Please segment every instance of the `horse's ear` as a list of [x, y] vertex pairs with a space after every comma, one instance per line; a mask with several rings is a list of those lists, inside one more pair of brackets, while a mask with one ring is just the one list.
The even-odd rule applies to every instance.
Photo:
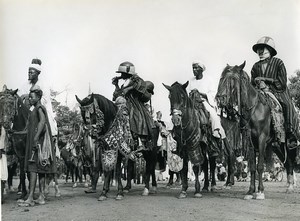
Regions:
[[245, 60], [240, 66], [237, 67], [241, 70], [243, 70], [244, 69], [246, 62]]
[[78, 95], [75, 95], [77, 102], [81, 105], [82, 100], [81, 100], [76, 96]]
[[166, 85], [163, 83], [162, 83], [165, 88], [170, 91], [171, 89], [171, 87], [167, 85]]
[[94, 100], [94, 94], [92, 92], [90, 99], [91, 102], [95, 101]]
[[18, 89], [12, 91], [12, 95], [16, 95], [18, 91]]
[[7, 89], [7, 87], [4, 83], [3, 87], [2, 92], [5, 92]]
[[182, 85], [183, 89], [186, 89], [189, 83], [189, 81], [186, 82], [186, 83]]

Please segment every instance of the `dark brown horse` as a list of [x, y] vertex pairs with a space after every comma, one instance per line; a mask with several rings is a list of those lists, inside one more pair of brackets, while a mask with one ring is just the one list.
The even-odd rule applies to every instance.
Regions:
[[[80, 105], [82, 118], [85, 125], [87, 129], [84, 137], [85, 149], [84, 153], [86, 160], [91, 161], [92, 171], [91, 177], [92, 181], [92, 192], [96, 192], [96, 187], [98, 180], [100, 171], [102, 171], [101, 150], [104, 148], [101, 146], [103, 143], [98, 136], [104, 135], [108, 130], [112, 124], [116, 116], [118, 108], [115, 104], [101, 95], [93, 94], [81, 100], [76, 96], [77, 101]], [[118, 191], [116, 199], [118, 200], [123, 199], [124, 195], [123, 192], [123, 188], [121, 180], [121, 171], [122, 153], [117, 155], [116, 171], [116, 175], [118, 183]], [[104, 181], [103, 190], [98, 200], [101, 201], [107, 199], [107, 194], [109, 190], [111, 177], [112, 174], [111, 171], [103, 170], [105, 179]], [[95, 145], [99, 145], [98, 149]], [[97, 106], [95, 106], [95, 101]], [[97, 109], [100, 108], [100, 111]]]
[[[22, 131], [25, 129], [27, 121], [30, 111], [28, 107], [24, 105], [22, 100], [17, 94], [18, 89], [14, 90], [7, 89], [5, 85], [3, 90], [0, 94], [0, 109], [1, 107], [0, 114], [1, 115], [0, 124], [8, 131]], [[20, 198], [24, 199], [27, 193], [25, 182], [24, 160], [25, 160], [26, 136], [27, 135], [16, 134], [12, 134], [11, 139], [12, 137], [12, 150], [8, 150], [9, 154], [14, 154], [18, 157], [20, 168], [20, 181], [22, 192]]]
[[[107, 193], [109, 189], [109, 185], [110, 181], [112, 175], [111, 170], [108, 171], [103, 168], [103, 162], [101, 162], [101, 158], [105, 157], [104, 150], [109, 149], [108, 145], [103, 141], [103, 136], [106, 136], [110, 129], [116, 117], [118, 111], [118, 107], [111, 101], [103, 96], [98, 94], [93, 94], [81, 100], [76, 96], [77, 100], [81, 106], [81, 113], [84, 123], [88, 129], [86, 131], [87, 136], [84, 136], [85, 144], [87, 150], [93, 150], [93, 146], [92, 137], [96, 139], [96, 144], [99, 145], [99, 154], [95, 154], [98, 159], [98, 166], [94, 168], [92, 179], [92, 187], [94, 185], [94, 190], [95, 190], [100, 171], [103, 171], [105, 178], [104, 183], [103, 190], [98, 200], [103, 200], [107, 198]], [[121, 180], [121, 164], [124, 152], [121, 146], [119, 146], [118, 149], [115, 175], [118, 182], [118, 190], [117, 199], [123, 199], [123, 188]], [[152, 162], [153, 158], [150, 151], [142, 150], [143, 157], [146, 161], [146, 169], [144, 177], [146, 188], [149, 187], [150, 175], [154, 174], [154, 167]], [[136, 155], [132, 152], [128, 155], [129, 159], [134, 159]], [[131, 181], [132, 175], [128, 174], [127, 178], [129, 183]], [[131, 142], [130, 149], [136, 142]], [[91, 156], [89, 153], [83, 154], [86, 156]], [[91, 161], [95, 161], [95, 159], [88, 159]], [[127, 186], [129, 190], [131, 186]], [[108, 154], [105, 156], [109, 158]]]
[[[267, 149], [272, 149], [272, 144], [275, 140], [274, 133], [271, 122], [271, 108], [265, 101], [260, 92], [250, 84], [249, 78], [247, 74], [243, 69], [245, 66], [245, 62], [239, 66], [231, 66], [227, 65], [222, 73], [218, 88], [217, 97], [218, 105], [226, 114], [232, 118], [238, 118], [242, 128], [246, 130], [250, 141], [248, 153], [248, 158], [251, 175], [250, 187], [245, 199], [252, 199], [254, 196], [257, 199], [265, 199], [263, 181], [262, 177], [264, 168], [264, 160]], [[292, 152], [285, 148], [286, 145], [282, 145], [277, 148], [273, 148], [274, 151], [285, 164], [288, 176], [288, 183], [289, 185], [288, 190], [293, 189], [293, 173]], [[259, 184], [258, 185], [258, 193], [255, 194], [256, 189], [255, 184], [256, 162], [256, 152], [258, 152], [258, 163], [257, 167]]]
[[180, 194], [178, 198], [186, 198], [187, 196], [188, 181], [187, 177], [188, 171], [188, 161], [191, 161], [196, 180], [195, 185], [195, 197], [203, 197], [200, 193], [200, 188], [199, 175], [201, 166], [205, 160], [206, 147], [206, 143], [202, 141], [203, 134], [201, 130], [201, 124], [200, 120], [199, 113], [194, 107], [191, 100], [188, 96], [186, 89], [188, 82], [182, 85], [176, 81], [172, 86], [163, 85], [169, 90], [169, 96], [171, 107], [172, 121], [174, 125], [175, 139], [177, 142], [177, 149], [178, 155], [183, 158], [183, 168], [181, 171], [182, 185], [182, 189]]

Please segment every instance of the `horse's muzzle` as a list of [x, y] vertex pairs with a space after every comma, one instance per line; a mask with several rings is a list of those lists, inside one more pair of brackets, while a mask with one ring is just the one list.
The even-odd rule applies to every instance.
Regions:
[[174, 126], [177, 127], [175, 126], [180, 126], [182, 121], [182, 112], [179, 110], [174, 109], [173, 111], [172, 109], [172, 115], [171, 120]]

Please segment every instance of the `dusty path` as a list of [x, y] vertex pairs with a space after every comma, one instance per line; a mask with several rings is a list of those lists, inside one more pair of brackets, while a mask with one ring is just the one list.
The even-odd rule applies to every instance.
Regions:
[[[181, 200], [176, 198], [180, 190], [179, 187], [169, 189], [165, 187], [166, 182], [160, 182], [158, 188], [158, 194], [150, 194], [148, 197], [140, 196], [144, 186], [140, 185], [133, 186], [133, 190], [120, 201], [115, 201], [116, 188], [112, 187], [109, 195], [109, 199], [103, 202], [96, 201], [102, 188], [102, 184], [98, 184], [98, 192], [95, 194], [85, 194], [83, 185], [73, 189], [71, 183], [65, 184], [60, 179], [60, 189], [63, 195], [59, 198], [54, 198], [54, 188], [51, 187], [46, 206], [36, 206], [27, 208], [19, 207], [15, 200], [17, 196], [16, 193], [8, 193], [5, 197], [5, 204], [2, 205], [2, 220], [6, 221], [17, 220], [28, 220], [32, 221], [36, 220], [45, 221], [53, 220], [57, 221], [62, 220], [127, 220], [147, 220], [151, 221], [160, 220], [180, 220], [184, 221], [195, 220], [290, 220], [300, 221], [300, 197], [299, 188], [296, 188], [296, 193], [292, 194], [285, 194], [285, 180], [282, 182], [265, 182], [266, 200], [262, 201], [254, 200], [243, 200], [244, 195], [248, 188], [248, 182], [237, 182], [231, 190], [222, 189], [215, 192], [203, 193], [203, 198], [199, 199], [193, 198], [193, 189], [192, 185], [188, 190], [188, 198]], [[218, 186], [222, 188], [223, 182], [218, 182]]]

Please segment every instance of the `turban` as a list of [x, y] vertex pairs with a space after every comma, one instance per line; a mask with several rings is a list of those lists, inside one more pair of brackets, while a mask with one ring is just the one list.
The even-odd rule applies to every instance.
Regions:
[[192, 66], [193, 64], [193, 66], [197, 66], [201, 67], [204, 72], [206, 69], [205, 65], [200, 62], [193, 62]]
[[29, 68], [32, 68], [40, 72], [41, 72], [41, 65], [37, 64], [30, 64]]

